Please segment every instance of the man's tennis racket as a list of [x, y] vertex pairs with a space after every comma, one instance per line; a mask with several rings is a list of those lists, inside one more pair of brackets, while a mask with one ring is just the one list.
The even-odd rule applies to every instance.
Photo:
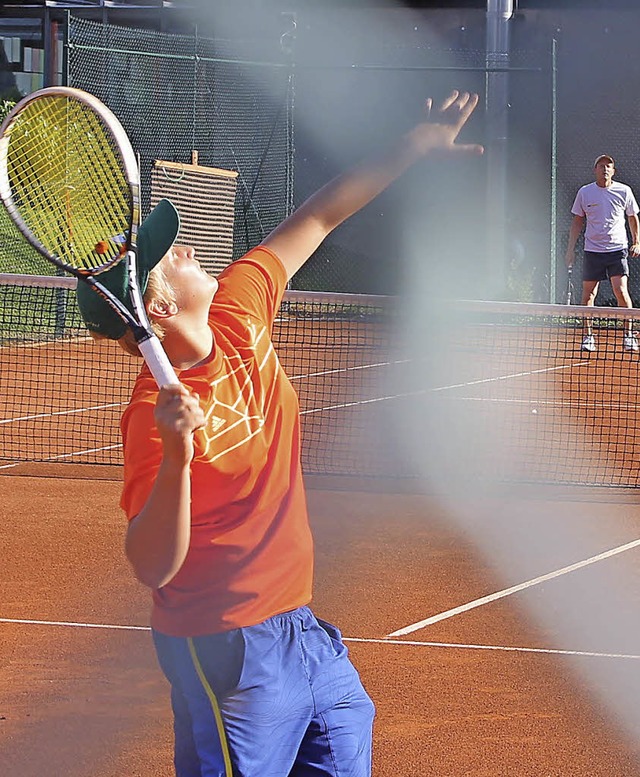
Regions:
[[573, 267], [571, 266], [567, 268], [567, 281], [566, 294], [565, 299], [566, 305], [571, 305], [572, 303], [574, 289], [573, 286], [573, 281], [572, 277]]
[[[50, 86], [22, 99], [11, 111], [0, 128], [0, 197], [11, 218], [28, 241], [49, 262], [87, 284], [100, 296], [132, 331], [142, 354], [159, 386], [178, 382], [174, 369], [149, 325], [141, 293], [137, 284], [136, 244], [140, 215], [140, 184], [137, 160], [124, 129], [114, 114], [95, 97], [78, 89]], [[134, 314], [95, 277], [122, 261], [128, 263], [129, 295]]]

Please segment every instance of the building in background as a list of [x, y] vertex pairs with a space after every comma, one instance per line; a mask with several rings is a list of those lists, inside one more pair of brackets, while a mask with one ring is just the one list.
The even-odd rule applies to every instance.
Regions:
[[14, 0], [3, 0], [0, 15], [0, 100], [15, 100], [42, 87], [66, 83], [64, 46], [69, 14], [79, 17], [112, 24], [174, 32], [192, 32], [194, 25], [191, 14], [184, 12], [194, 8], [191, 2], [170, 2], [164, 0], [41, 0], [34, 2], [18, 2]]

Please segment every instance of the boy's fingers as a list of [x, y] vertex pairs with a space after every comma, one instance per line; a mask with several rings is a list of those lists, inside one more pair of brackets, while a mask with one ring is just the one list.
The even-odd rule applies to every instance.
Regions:
[[447, 98], [446, 97], [439, 109], [441, 113], [445, 111], [458, 99], [459, 93], [457, 90], [453, 90]]
[[484, 146], [477, 144], [466, 144], [460, 145], [454, 144], [452, 147], [456, 152], [477, 155], [482, 155], [484, 152]]
[[467, 99], [461, 105], [461, 109], [460, 122], [462, 123], [466, 122], [466, 121], [477, 105], [480, 97], [476, 94], [468, 94], [467, 92], [466, 97]]

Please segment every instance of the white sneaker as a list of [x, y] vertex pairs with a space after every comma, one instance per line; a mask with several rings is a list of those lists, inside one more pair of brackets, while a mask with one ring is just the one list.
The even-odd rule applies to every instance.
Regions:
[[636, 352], [639, 351], [639, 347], [637, 339], [634, 334], [631, 333], [624, 336], [623, 342], [623, 346], [625, 351], [632, 351]]
[[[582, 342], [581, 350], [586, 351], [592, 352], [596, 351], [595, 337], [591, 334], [585, 336]], [[626, 342], [627, 337], [624, 341]], [[636, 347], [637, 349], [637, 342]]]

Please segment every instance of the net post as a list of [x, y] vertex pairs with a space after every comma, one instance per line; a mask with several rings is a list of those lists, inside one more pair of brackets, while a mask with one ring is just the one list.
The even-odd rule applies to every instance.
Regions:
[[55, 290], [55, 317], [54, 334], [56, 338], [60, 338], [64, 336], [66, 325], [66, 307], [67, 293], [65, 289], [59, 288]]

